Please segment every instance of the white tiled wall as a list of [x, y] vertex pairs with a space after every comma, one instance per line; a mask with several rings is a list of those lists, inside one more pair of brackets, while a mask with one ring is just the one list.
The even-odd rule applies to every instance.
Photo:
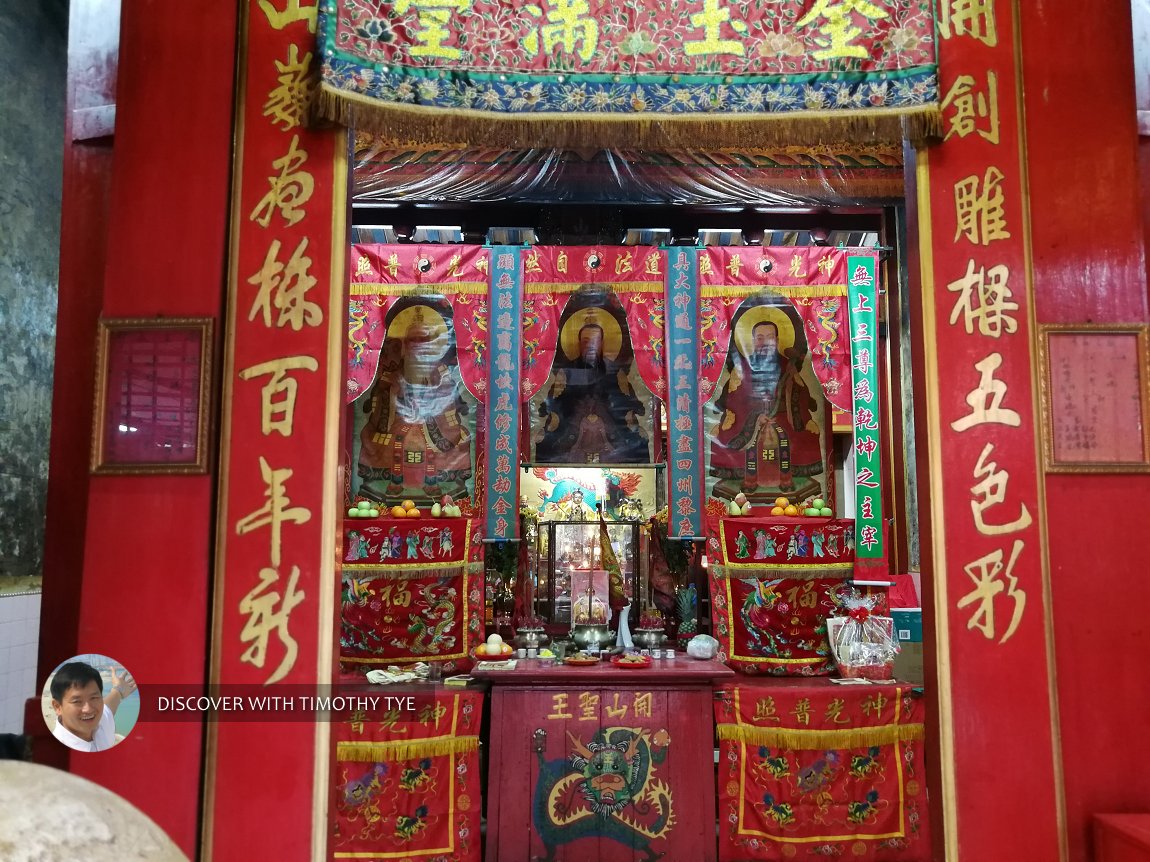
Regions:
[[0, 595], [0, 733], [22, 733], [25, 699], [37, 695], [36, 665], [41, 601], [41, 594], [36, 593], [25, 595]]

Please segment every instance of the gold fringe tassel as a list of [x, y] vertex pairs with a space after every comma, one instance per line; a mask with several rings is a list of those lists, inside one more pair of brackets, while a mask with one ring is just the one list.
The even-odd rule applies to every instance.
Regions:
[[430, 284], [351, 283], [350, 288], [350, 296], [397, 296], [420, 295], [451, 295], [455, 294], [484, 295], [488, 292], [488, 284], [480, 282], [447, 282]]
[[795, 580], [812, 580], [832, 578], [847, 578], [853, 571], [854, 563], [844, 562], [797, 568], [778, 567], [765, 565], [746, 565], [745, 568], [739, 565], [711, 565], [712, 577], [717, 579], [748, 580], [757, 580], [785, 578]]
[[337, 747], [337, 759], [345, 761], [368, 762], [401, 761], [410, 759], [476, 751], [478, 747], [478, 736], [453, 737], [449, 736], [424, 739], [400, 740], [381, 742], [338, 742]]
[[836, 730], [806, 730], [764, 727], [736, 724], [718, 724], [717, 731], [719, 740], [731, 740], [756, 745], [796, 750], [825, 749], [848, 749], [892, 744], [898, 741], [923, 740], [924, 731], [923, 724], [894, 725]]
[[847, 297], [847, 289], [845, 285], [827, 285], [793, 286], [764, 284], [740, 286], [710, 285], [700, 286], [699, 290], [701, 297], [738, 297], [763, 293], [788, 297]]
[[471, 565], [462, 563], [433, 566], [422, 564], [343, 564], [343, 571], [347, 577], [362, 580], [374, 579], [393, 580], [415, 579], [426, 577], [457, 577], [463, 574], [465, 569], [472, 572]]
[[314, 116], [360, 131], [370, 132], [393, 144], [459, 144], [520, 150], [542, 146], [565, 149], [622, 149], [675, 150], [709, 148], [760, 149], [764, 147], [804, 144], [811, 145], [847, 142], [858, 145], [910, 141], [916, 145], [942, 137], [942, 115], [937, 105], [850, 111], [803, 111], [773, 114], [668, 115], [653, 113], [626, 115], [603, 115], [560, 113], [510, 115], [467, 109], [447, 109], [380, 101], [322, 83], [314, 104]]

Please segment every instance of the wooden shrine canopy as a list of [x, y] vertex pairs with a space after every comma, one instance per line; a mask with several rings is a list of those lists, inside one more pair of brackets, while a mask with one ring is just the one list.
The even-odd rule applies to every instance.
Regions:
[[[521, 150], [544, 146], [584, 151], [628, 147], [650, 150], [752, 148], [847, 141], [862, 144], [920, 141], [940, 134], [935, 26], [930, 4], [880, 0], [785, 0], [770, 4], [733, 4], [720, 0], [542, 0], [538, 3], [507, 4], [493, 0], [403, 0], [375, 5], [346, 0], [323, 5], [314, 23], [323, 70], [315, 109], [321, 117], [405, 143], [448, 143]], [[281, 64], [285, 77], [308, 62], [297, 57]]]

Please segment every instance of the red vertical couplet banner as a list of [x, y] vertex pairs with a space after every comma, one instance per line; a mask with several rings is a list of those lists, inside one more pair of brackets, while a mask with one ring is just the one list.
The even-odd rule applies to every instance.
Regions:
[[[336, 219], [343, 215], [332, 202], [343, 197], [346, 165], [341, 135], [308, 131], [303, 123], [314, 84], [316, 5], [293, 0], [252, 0], [244, 5], [233, 187], [230, 262], [211, 681], [216, 685], [255, 684], [274, 694], [276, 684], [306, 685], [329, 682], [334, 648], [336, 459], [343, 374], [345, 248], [342, 234], [335, 249]], [[205, 807], [205, 851], [209, 858], [311, 859], [315, 830], [325, 830], [318, 764], [327, 763], [326, 725], [252, 722], [211, 724]], [[252, 830], [251, 825], [273, 818], [279, 824], [275, 830]], [[277, 787], [274, 797], [255, 791], [256, 784]]]
[[[973, 3], [944, 0], [940, 5], [944, 144], [922, 154], [919, 169], [919, 209], [924, 241], [924, 308], [928, 405], [931, 426], [932, 514], [943, 727], [941, 756], [949, 859], [1060, 859], [1060, 778], [1052, 751], [1055, 720], [1050, 694], [1039, 482], [1036, 451], [1024, 164], [1015, 32], [1017, 5], [1005, 1]], [[989, 764], [1013, 764], [1010, 794], [986, 794], [984, 780]], [[993, 714], [994, 722], [948, 720], [957, 714]]]
[[848, 257], [849, 320], [851, 337], [853, 421], [856, 474], [856, 544], [855, 551], [856, 559], [880, 559], [884, 556], [880, 459], [881, 442], [877, 355], [878, 339], [876, 305], [876, 261], [873, 255]]

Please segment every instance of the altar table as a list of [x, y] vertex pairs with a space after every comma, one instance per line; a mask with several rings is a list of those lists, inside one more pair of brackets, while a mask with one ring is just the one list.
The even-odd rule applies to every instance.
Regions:
[[712, 705], [714, 681], [734, 677], [734, 673], [719, 662], [683, 658], [657, 660], [649, 668], [627, 669], [604, 664], [576, 667], [525, 660], [514, 671], [472, 671], [492, 684], [492, 707], [486, 858], [490, 860], [545, 860], [549, 862], [616, 862], [663, 859], [711, 862], [717, 858], [714, 837], [714, 782]]

